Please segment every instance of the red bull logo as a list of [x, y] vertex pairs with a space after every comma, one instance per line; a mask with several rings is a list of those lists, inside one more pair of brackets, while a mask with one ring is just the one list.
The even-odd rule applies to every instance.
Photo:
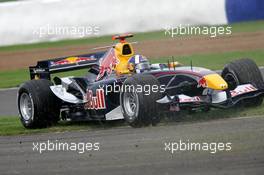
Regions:
[[63, 65], [70, 64], [74, 64], [79, 63], [85, 61], [91, 61], [96, 60], [95, 58], [85, 57], [69, 57], [67, 58], [66, 58], [62, 60], [56, 61], [51, 63], [52, 66]]
[[96, 109], [94, 110], [105, 109], [106, 107], [105, 102], [104, 89], [98, 89], [96, 90], [96, 94], [94, 97], [93, 94], [92, 90], [88, 90], [87, 95], [87, 103], [85, 105], [85, 109]]
[[101, 57], [99, 64], [100, 64], [99, 73], [96, 79], [97, 81], [104, 77], [105, 75], [109, 76], [112, 72], [115, 67], [119, 62], [118, 58], [116, 57], [115, 52], [113, 48], [111, 48], [106, 54], [102, 59]]
[[198, 87], [201, 87], [206, 88], [207, 87], [207, 83], [205, 78], [201, 78], [198, 82]]

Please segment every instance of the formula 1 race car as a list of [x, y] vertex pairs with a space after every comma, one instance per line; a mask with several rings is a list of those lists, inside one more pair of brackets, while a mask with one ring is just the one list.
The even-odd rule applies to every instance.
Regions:
[[[260, 71], [256, 64], [250, 59], [240, 59], [227, 64], [222, 71], [221, 75], [211, 70], [203, 68], [190, 66], [181, 66], [172, 60], [167, 63], [151, 64], [144, 56], [135, 54], [131, 44], [124, 39], [134, 36], [131, 34], [113, 36], [113, 40], [120, 40], [115, 45], [111, 46], [105, 51], [82, 55], [39, 61], [35, 67], [29, 67], [31, 80], [24, 83], [19, 87], [17, 101], [21, 122], [27, 128], [36, 128], [49, 126], [61, 120], [108, 120], [125, 119], [132, 127], [139, 127], [158, 124], [163, 112], [170, 112], [174, 113], [183, 110], [208, 110], [211, 108], [227, 108], [241, 104], [245, 106], [257, 106], [262, 104], [264, 91], [264, 82]], [[83, 69], [87, 69], [87, 74], [82, 77], [55, 77], [51, 81], [51, 74], [70, 70]]]

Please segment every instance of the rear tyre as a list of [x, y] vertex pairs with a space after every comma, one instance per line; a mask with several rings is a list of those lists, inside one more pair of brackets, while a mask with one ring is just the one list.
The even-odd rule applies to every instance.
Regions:
[[[120, 104], [123, 115], [125, 119], [129, 124], [130, 126], [135, 127], [149, 126], [150, 124], [155, 125], [160, 122], [160, 116], [158, 108], [159, 108], [158, 103], [155, 101], [161, 98], [160, 85], [158, 80], [152, 75], [137, 74], [131, 77], [130, 77], [124, 82], [122, 91], [120, 93]], [[153, 87], [157, 87], [154, 93]], [[141, 86], [142, 90], [140, 88]]]
[[57, 123], [60, 119], [60, 102], [58, 98], [54, 95], [50, 89], [52, 83], [48, 80], [40, 79], [42, 80], [31, 80], [26, 82], [21, 85], [18, 91], [18, 96], [17, 100], [18, 108], [20, 119], [25, 128], [43, 128]]
[[[240, 59], [231, 62], [225, 66], [222, 72], [222, 76], [228, 84], [229, 88], [229, 90], [231, 90], [235, 89], [238, 85], [247, 84], [251, 84], [255, 86], [257, 88], [264, 88], [264, 83], [263, 78], [260, 71], [258, 67], [254, 61], [250, 59]], [[257, 106], [261, 105], [263, 101], [263, 97], [257, 97], [253, 98], [244, 100], [243, 101], [244, 106]]]

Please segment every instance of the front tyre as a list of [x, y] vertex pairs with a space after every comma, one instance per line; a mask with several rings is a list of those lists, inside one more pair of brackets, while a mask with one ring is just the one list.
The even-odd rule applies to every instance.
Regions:
[[[123, 115], [125, 119], [129, 124], [130, 126], [134, 127], [138, 127], [147, 126], [151, 124], [156, 125], [160, 120], [160, 115], [158, 109], [158, 103], [155, 101], [161, 98], [160, 87], [159, 81], [152, 75], [140, 74], [135, 74], [134, 76], [127, 78], [123, 85], [122, 90], [120, 93], [120, 104]], [[151, 91], [147, 91], [149, 92], [143, 91], [147, 85]], [[155, 86], [157, 87], [155, 92], [150, 89]]]
[[18, 93], [17, 104], [21, 122], [25, 128], [43, 128], [57, 123], [60, 119], [60, 102], [58, 98], [54, 95], [50, 89], [52, 83], [48, 80], [40, 79], [42, 80], [31, 80], [24, 83], [19, 87]]
[[[229, 88], [229, 90], [231, 90], [235, 89], [238, 85], [247, 84], [251, 84], [257, 88], [262, 89], [264, 88], [264, 83], [263, 78], [260, 71], [258, 67], [254, 61], [250, 59], [240, 59], [231, 62], [225, 66], [222, 72], [222, 76], [228, 84]], [[257, 106], [261, 105], [263, 101], [263, 96], [253, 98], [244, 100], [243, 101], [244, 106]]]

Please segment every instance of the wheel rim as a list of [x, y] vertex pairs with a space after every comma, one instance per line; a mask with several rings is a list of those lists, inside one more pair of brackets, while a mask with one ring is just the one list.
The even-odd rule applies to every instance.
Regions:
[[124, 94], [124, 109], [127, 114], [128, 114], [129, 118], [129, 119], [133, 119], [134, 116], [136, 116], [138, 109], [138, 97], [137, 93], [133, 92], [128, 92]]
[[28, 119], [32, 118], [34, 110], [34, 108], [32, 99], [29, 94], [25, 93], [23, 93], [20, 97], [19, 105], [21, 116], [22, 116], [24, 120], [30, 120]]

